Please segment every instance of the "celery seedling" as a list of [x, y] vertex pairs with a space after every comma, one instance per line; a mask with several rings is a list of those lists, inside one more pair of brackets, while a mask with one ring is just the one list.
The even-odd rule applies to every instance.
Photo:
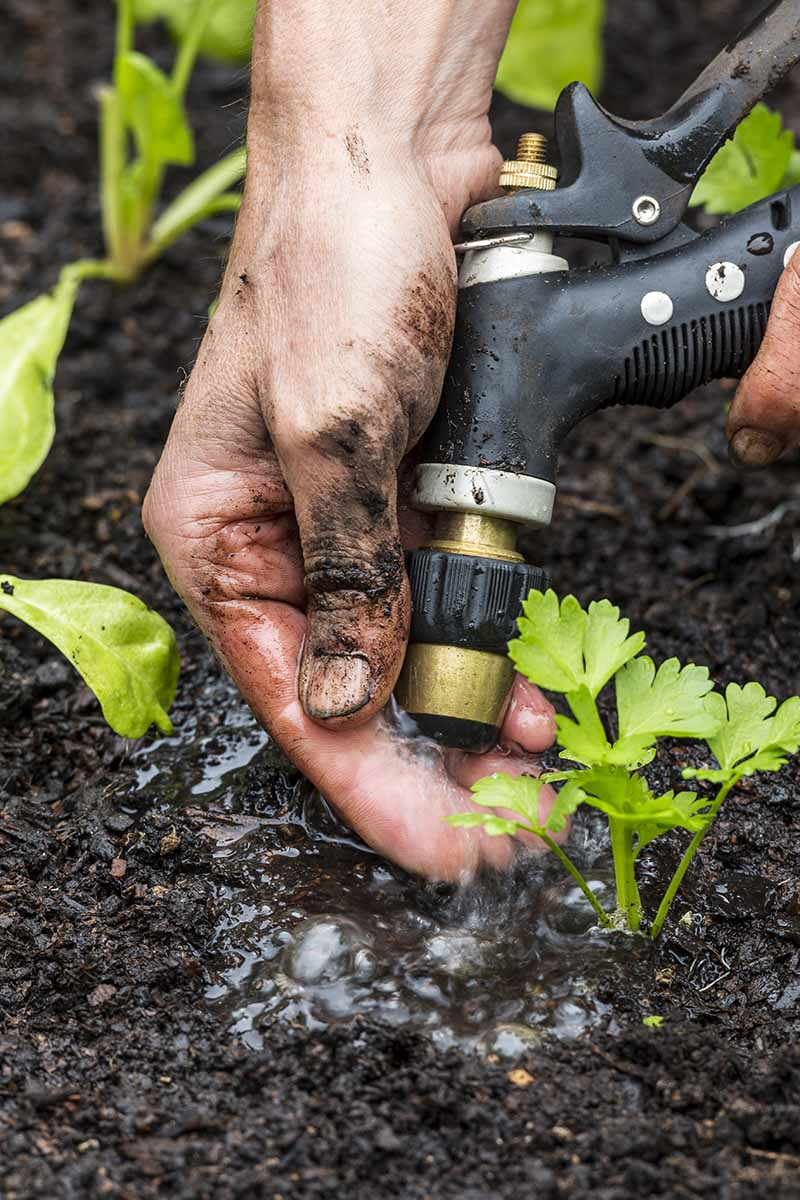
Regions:
[[[714, 692], [707, 668], [670, 659], [658, 667], [644, 654], [644, 633], [629, 634], [629, 623], [607, 599], [592, 603], [585, 611], [572, 595], [560, 602], [554, 592], [531, 591], [518, 624], [521, 636], [510, 643], [509, 652], [518, 670], [537, 686], [564, 695], [572, 716], [558, 715], [556, 723], [560, 757], [575, 765], [534, 778], [494, 774], [472, 786], [478, 805], [514, 814], [463, 813], [447, 818], [454, 827], [482, 827], [491, 836], [511, 835], [523, 829], [540, 837], [557, 855], [593, 907], [601, 925], [621, 925], [638, 932], [644, 918], [635, 869], [640, 852], [656, 838], [673, 829], [683, 828], [694, 835], [669, 885], [649, 930], [657, 938], [675, 895], [703, 837], [732, 787], [745, 775], [761, 770], [778, 770], [800, 744], [800, 696], [786, 701], [779, 709], [759, 684], [729, 685], [724, 697]], [[552, 838], [581, 803], [602, 811], [608, 820], [616, 882], [616, 913], [606, 913], [573, 862]], [[720, 785], [715, 796], [671, 789], [656, 796], [641, 771], [654, 759], [658, 737], [705, 739], [719, 766], [683, 772], [685, 778], [695, 778]], [[611, 739], [598, 709], [596, 698], [613, 677], [615, 690], [617, 738]], [[547, 821], [538, 820], [540, 789], [547, 783], [561, 785]]]

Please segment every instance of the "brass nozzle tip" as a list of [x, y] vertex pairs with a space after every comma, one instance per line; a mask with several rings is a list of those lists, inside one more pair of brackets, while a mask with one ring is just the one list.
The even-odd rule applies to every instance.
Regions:
[[544, 135], [537, 133], [524, 133], [518, 140], [516, 159], [522, 162], [537, 163], [547, 163], [548, 140]]
[[504, 162], [499, 179], [500, 186], [511, 189], [524, 188], [534, 188], [540, 190], [555, 190], [558, 177], [557, 169], [547, 162], [547, 140], [543, 135], [536, 133], [524, 133], [518, 142], [516, 159]]

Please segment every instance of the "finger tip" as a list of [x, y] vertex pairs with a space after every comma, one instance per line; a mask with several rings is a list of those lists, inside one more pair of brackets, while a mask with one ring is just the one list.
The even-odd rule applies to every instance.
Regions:
[[502, 747], [513, 752], [521, 751], [525, 753], [541, 753], [552, 745], [555, 739], [556, 730], [554, 710], [548, 705], [546, 709], [530, 708], [517, 704], [511, 706], [504, 722], [499, 740]]
[[736, 429], [730, 436], [728, 451], [730, 462], [739, 469], [752, 470], [770, 465], [778, 459], [786, 447], [784, 439], [778, 434], [765, 429], [746, 426]]

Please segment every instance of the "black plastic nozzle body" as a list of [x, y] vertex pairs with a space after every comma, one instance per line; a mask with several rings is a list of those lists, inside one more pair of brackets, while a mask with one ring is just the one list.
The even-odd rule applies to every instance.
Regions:
[[577, 423], [600, 409], [619, 404], [669, 407], [710, 379], [741, 376], [753, 360], [763, 339], [773, 295], [788, 251], [800, 237], [800, 186], [749, 207], [703, 236], [686, 231], [682, 244], [659, 253], [656, 246], [645, 248], [637, 258], [583, 270], [556, 272], [475, 285], [460, 292], [453, 348], [441, 403], [427, 436], [421, 460], [514, 472], [555, 482], [560, 445]]

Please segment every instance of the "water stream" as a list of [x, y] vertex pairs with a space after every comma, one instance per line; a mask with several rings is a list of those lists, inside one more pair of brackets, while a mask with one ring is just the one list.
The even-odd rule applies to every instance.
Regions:
[[[570, 1038], [609, 1013], [593, 984], [611, 957], [630, 952], [593, 927], [593, 914], [577, 889], [547, 855], [527, 860], [511, 876], [458, 889], [423, 885], [389, 866], [343, 827], [317, 792], [285, 767], [228, 681], [217, 677], [179, 723], [177, 735], [138, 746], [132, 757], [137, 783], [133, 805], [180, 811], [194, 821], [208, 847], [208, 870], [219, 916], [212, 944], [202, 950], [210, 981], [206, 996], [224, 1023], [253, 1048], [261, 1045], [264, 1029], [277, 1019], [316, 1029], [360, 1013], [384, 1023], [427, 1031], [434, 1041], [511, 1055], [546, 1032]], [[572, 852], [603, 901], [609, 902], [612, 873], [609, 852], [588, 825], [579, 825], [572, 836]]]

